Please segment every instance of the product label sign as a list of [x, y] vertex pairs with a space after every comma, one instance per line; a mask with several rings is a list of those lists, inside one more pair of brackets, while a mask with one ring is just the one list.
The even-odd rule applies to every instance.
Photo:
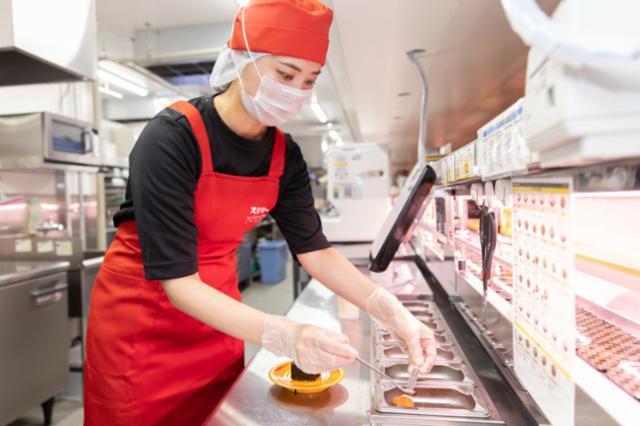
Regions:
[[513, 213], [514, 275], [514, 320], [513, 339], [515, 372], [523, 383], [553, 425], [574, 425], [574, 410], [575, 394], [573, 376], [575, 353], [575, 321], [574, 252], [571, 228], [571, 179], [522, 178], [513, 180], [514, 208]]

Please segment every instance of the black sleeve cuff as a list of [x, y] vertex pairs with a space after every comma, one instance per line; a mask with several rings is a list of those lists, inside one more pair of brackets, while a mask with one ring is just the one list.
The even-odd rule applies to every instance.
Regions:
[[160, 264], [144, 264], [144, 271], [145, 279], [150, 280], [167, 280], [180, 278], [195, 274], [198, 270], [198, 266], [197, 261], [191, 261], [189, 262], [176, 262]]
[[297, 243], [289, 246], [291, 251], [293, 255], [301, 254], [324, 249], [331, 247], [331, 244], [327, 240], [323, 233], [320, 232], [311, 239], [307, 241], [301, 243]]

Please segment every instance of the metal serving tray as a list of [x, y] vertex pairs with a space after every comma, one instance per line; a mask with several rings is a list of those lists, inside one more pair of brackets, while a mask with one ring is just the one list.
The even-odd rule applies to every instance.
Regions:
[[406, 305], [408, 304], [403, 304], [409, 311], [415, 315], [419, 315], [425, 313], [431, 313], [432, 309], [428, 305], [418, 304], [414, 304]]
[[[392, 345], [396, 345], [397, 343], [390, 333], [381, 330], [376, 333], [377, 339], [377, 343], [385, 346]], [[450, 341], [446, 338], [448, 337], [444, 334], [440, 334], [434, 333], [434, 337], [437, 344], [441, 347], [447, 347], [451, 345]]]
[[413, 389], [417, 394], [411, 397], [415, 406], [413, 408], [393, 406], [393, 398], [402, 395], [401, 391], [389, 383], [380, 381], [377, 385], [376, 396], [376, 410], [383, 413], [408, 414], [457, 417], [468, 417], [487, 418], [491, 415], [489, 410], [484, 405], [476, 389], [470, 386], [453, 383], [429, 384], [419, 384]]
[[426, 306], [427, 308], [431, 308], [433, 302], [424, 298], [418, 296], [402, 295], [397, 295], [398, 300], [404, 305], [408, 307], [409, 306]]
[[[398, 345], [385, 347], [378, 346], [378, 359], [390, 359], [402, 361], [408, 361], [408, 357]], [[453, 362], [460, 362], [460, 358], [456, 349], [453, 347], [447, 350], [439, 347], [437, 350], [437, 359], [443, 361], [450, 363]]]
[[414, 299], [410, 299], [400, 300], [403, 305], [407, 307], [420, 306], [425, 306], [430, 309], [431, 302], [421, 299], [416, 299], [418, 298]]
[[422, 321], [432, 321], [438, 317], [432, 303], [419, 299], [412, 300], [405, 300], [400, 302], [417, 318]]
[[[433, 382], [454, 382], [469, 386], [475, 387], [476, 385], [468, 368], [464, 363], [440, 363], [435, 365], [428, 374], [419, 373], [418, 378], [418, 383]], [[385, 373], [399, 383], [407, 383], [410, 375], [408, 369], [409, 363], [400, 363], [393, 363], [386, 366], [383, 369]]]
[[[446, 336], [447, 334], [442, 325], [444, 322], [439, 315], [436, 314], [434, 307], [431, 303], [420, 300], [404, 301], [405, 306], [409, 304], [408, 309], [413, 309], [412, 313], [422, 322], [433, 331], [438, 343], [438, 361], [447, 362], [459, 362], [460, 360], [457, 351]], [[376, 354], [378, 360], [387, 359], [398, 361], [408, 361], [408, 357], [393, 339], [390, 334], [378, 328], [376, 334]]]
[[[419, 378], [415, 389], [418, 393], [413, 399], [415, 406], [411, 408], [398, 407], [392, 404], [393, 398], [399, 394], [389, 381], [372, 373], [371, 379], [372, 389], [372, 413], [370, 417], [372, 424], [428, 424], [441, 425], [490, 423], [495, 424], [503, 424], [496, 412], [492, 403], [464, 355], [459, 349], [458, 343], [437, 308], [433, 303], [417, 298], [413, 299], [405, 298], [402, 302], [416, 317], [432, 329], [438, 345], [438, 355], [432, 372]], [[376, 323], [372, 336], [372, 353], [376, 366], [400, 383], [406, 383], [408, 379], [407, 367], [409, 359], [388, 331], [381, 329]]]
[[428, 321], [434, 318], [435, 316], [436, 315], [432, 312], [428, 311], [409, 311], [417, 318], [422, 321]]

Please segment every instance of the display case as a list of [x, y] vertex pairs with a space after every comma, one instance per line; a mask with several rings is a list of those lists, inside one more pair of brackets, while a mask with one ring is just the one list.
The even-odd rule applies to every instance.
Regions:
[[[453, 231], [447, 235], [454, 252], [454, 262], [449, 264], [435, 256], [424, 259], [439, 282], [455, 275], [455, 285], [442, 285], [448, 296], [495, 362], [512, 382], [514, 390], [525, 404], [539, 409], [552, 424], [635, 424], [640, 412], [640, 257], [635, 247], [640, 236], [640, 160], [536, 173], [524, 172], [496, 180], [455, 181], [438, 189], [435, 193], [447, 193], [452, 210], [445, 227]], [[497, 232], [495, 248], [489, 270], [484, 261], [479, 217], [483, 209], [492, 212]], [[424, 214], [420, 228], [426, 242], [439, 238], [437, 219], [432, 212]], [[488, 274], [488, 285], [483, 289], [483, 275]]]
[[453, 248], [450, 235], [452, 231], [450, 224], [453, 223], [452, 218], [452, 210], [447, 191], [434, 191], [433, 197], [428, 200], [419, 226], [416, 233], [422, 244], [422, 253], [424, 257], [432, 256], [442, 261], [446, 259], [452, 259], [453, 253]]

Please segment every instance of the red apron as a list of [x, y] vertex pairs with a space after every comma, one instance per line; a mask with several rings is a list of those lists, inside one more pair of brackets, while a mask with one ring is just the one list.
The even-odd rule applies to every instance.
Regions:
[[[200, 425], [243, 369], [244, 342], [214, 329], [174, 308], [169, 301], [159, 281], [145, 281], [136, 223], [131, 221], [120, 225], [95, 282], [92, 293], [87, 340], [87, 350], [84, 377], [85, 425]], [[285, 159], [285, 137], [277, 130], [268, 175], [263, 177], [242, 177], [214, 172], [208, 135], [199, 111], [187, 102], [178, 102], [170, 107], [185, 115], [199, 144], [202, 160], [202, 169], [195, 195], [194, 221], [198, 229], [198, 269], [203, 282], [237, 300], [241, 299], [237, 279], [236, 249], [242, 241], [243, 233], [256, 225], [276, 204], [280, 177], [283, 171]]]

